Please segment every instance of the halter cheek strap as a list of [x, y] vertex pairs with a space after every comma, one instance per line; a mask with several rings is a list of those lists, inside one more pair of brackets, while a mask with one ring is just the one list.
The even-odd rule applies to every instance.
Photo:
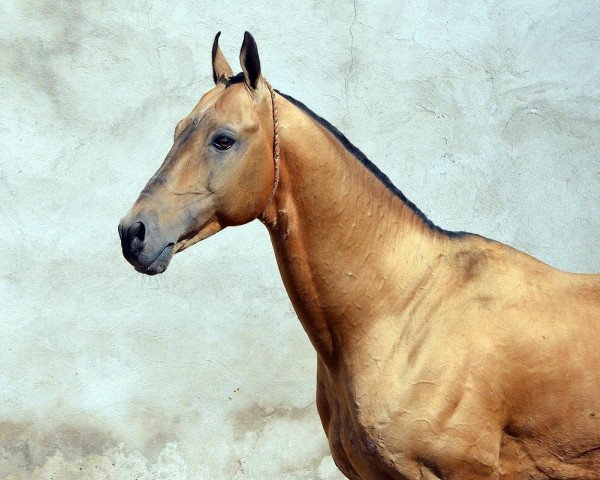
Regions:
[[280, 150], [278, 130], [278, 110], [275, 101], [275, 92], [268, 81], [264, 80], [265, 83], [270, 92], [272, 109], [273, 127], [273, 146], [274, 168], [275, 169], [274, 176], [274, 183], [272, 191], [265, 205], [265, 208], [259, 217], [261, 220], [265, 221], [265, 215], [266, 209], [272, 201], [277, 190], [280, 176]]

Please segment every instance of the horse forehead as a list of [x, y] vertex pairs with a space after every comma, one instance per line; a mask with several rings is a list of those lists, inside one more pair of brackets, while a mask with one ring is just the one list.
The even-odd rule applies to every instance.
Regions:
[[195, 119], [201, 124], [223, 121], [223, 122], [244, 124], [251, 123], [254, 116], [254, 104], [248, 92], [243, 88], [240, 89], [232, 87], [226, 89], [220, 85], [204, 94], [192, 111], [188, 117], [190, 120]]
[[217, 98], [212, 108], [217, 116], [229, 116], [241, 119], [245, 118], [248, 119], [254, 115], [254, 109], [255, 105], [252, 98], [243, 84], [238, 84], [226, 88]]
[[219, 97], [222, 92], [217, 88], [214, 88], [203, 95], [198, 102], [188, 117], [195, 118], [201, 118], [207, 114], [211, 108], [213, 108]]

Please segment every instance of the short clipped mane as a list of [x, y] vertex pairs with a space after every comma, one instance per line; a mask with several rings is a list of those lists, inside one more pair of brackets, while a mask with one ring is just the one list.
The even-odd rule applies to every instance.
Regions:
[[334, 126], [311, 110], [306, 105], [290, 96], [275, 90], [277, 93], [307, 114], [314, 120], [329, 131], [339, 142], [373, 174], [392, 192], [397, 196], [424, 222], [427, 227], [450, 237], [460, 237], [470, 234], [467, 232], [446, 230], [436, 225], [413, 203], [394, 185], [391, 181], [374, 163], [370, 161], [366, 155], [355, 146]]
[[228, 77], [222, 77], [221, 82], [225, 84], [225, 88], [235, 84], [242, 83], [244, 82], [244, 74], [243, 72], [239, 72], [238, 74]]

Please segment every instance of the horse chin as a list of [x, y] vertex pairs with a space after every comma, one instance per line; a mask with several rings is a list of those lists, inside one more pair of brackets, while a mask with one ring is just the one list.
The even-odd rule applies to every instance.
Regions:
[[167, 268], [174, 254], [175, 244], [173, 243], [168, 243], [152, 262], [150, 265], [147, 266], [137, 265], [133, 267], [139, 272], [150, 276], [159, 274], [164, 272]]
[[206, 223], [196, 232], [188, 235], [182, 238], [175, 244], [174, 249], [174, 253], [178, 253], [203, 240], [217, 233], [223, 229], [223, 226], [215, 219], [211, 219]]

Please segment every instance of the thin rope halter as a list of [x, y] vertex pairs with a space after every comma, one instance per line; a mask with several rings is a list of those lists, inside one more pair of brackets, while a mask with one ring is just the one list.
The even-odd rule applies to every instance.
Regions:
[[271, 202], [277, 190], [280, 176], [280, 150], [278, 128], [278, 110], [275, 101], [275, 92], [268, 81], [264, 80], [266, 85], [268, 88], [271, 96], [273, 127], [273, 152], [275, 172], [274, 173], [274, 183], [272, 191], [266, 203], [265, 208], [259, 217], [264, 221], [266, 221], [265, 214], [266, 210]]

